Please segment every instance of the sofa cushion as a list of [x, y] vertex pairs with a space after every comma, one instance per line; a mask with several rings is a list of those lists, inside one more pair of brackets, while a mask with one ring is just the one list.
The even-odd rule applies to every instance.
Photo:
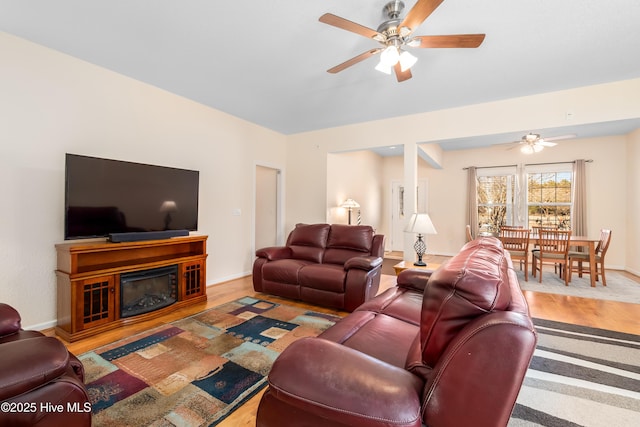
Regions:
[[346, 272], [342, 266], [330, 264], [312, 264], [303, 267], [299, 273], [299, 285], [303, 287], [309, 287], [320, 290], [343, 293], [344, 289]]
[[287, 246], [291, 248], [293, 258], [303, 260], [319, 263], [323, 262], [323, 255], [327, 242], [327, 240], [331, 226], [328, 224], [298, 224], [290, 234], [287, 241]]
[[299, 273], [302, 268], [311, 264], [311, 262], [297, 259], [281, 259], [283, 260], [278, 260], [267, 263], [262, 267], [262, 274], [265, 281], [277, 282], [281, 283], [298, 285], [299, 281]]
[[347, 260], [356, 256], [366, 255], [370, 254], [373, 240], [374, 232], [372, 227], [368, 226], [352, 226], [348, 225], [334, 224], [331, 228], [329, 235], [323, 262], [343, 265]]
[[405, 368], [406, 356], [413, 341], [419, 332], [419, 326], [411, 324], [397, 318], [383, 314], [367, 311], [355, 311], [322, 333], [318, 337], [339, 343], [397, 367]]
[[69, 353], [63, 344], [55, 337], [42, 337], [26, 339], [2, 344], [2, 362], [0, 366], [0, 401], [34, 390], [64, 375], [67, 370], [69, 361]]
[[446, 264], [432, 274], [427, 284], [423, 298], [421, 322], [421, 343], [424, 363], [430, 367], [434, 367], [443, 351], [462, 328], [474, 318], [495, 310], [507, 310], [511, 302], [511, 295], [509, 283], [509, 268], [511, 264], [509, 256], [503, 249], [499, 239], [490, 237], [475, 240], [466, 244], [459, 253]]
[[387, 315], [417, 326], [420, 324], [422, 300], [423, 294], [418, 292], [397, 286], [395, 286], [376, 296], [376, 297], [365, 302], [356, 309], [356, 311], [369, 311]]

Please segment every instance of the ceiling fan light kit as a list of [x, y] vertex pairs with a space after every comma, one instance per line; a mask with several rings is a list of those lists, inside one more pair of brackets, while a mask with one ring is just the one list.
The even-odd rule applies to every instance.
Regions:
[[428, 36], [412, 36], [414, 30], [422, 24], [444, 0], [418, 0], [405, 17], [401, 20], [400, 15], [405, 6], [404, 2], [397, 0], [389, 1], [382, 10], [388, 19], [380, 24], [376, 30], [367, 27], [329, 13], [322, 15], [319, 21], [357, 34], [372, 39], [383, 46], [377, 49], [372, 49], [327, 70], [331, 73], [337, 73], [376, 54], [381, 53], [379, 62], [375, 69], [386, 74], [391, 74], [391, 69], [394, 69], [398, 82], [406, 81], [412, 77], [410, 69], [415, 65], [418, 59], [413, 55], [403, 48], [476, 48], [483, 42], [485, 34], [471, 34]]
[[543, 146], [531, 143], [532, 144], [527, 144], [522, 146], [521, 148], [521, 152], [525, 154], [531, 154], [542, 151], [544, 147]]
[[407, 51], [403, 51], [399, 56], [399, 60], [402, 72], [403, 71], [405, 71], [411, 68], [417, 62], [417, 58], [413, 55]]
[[383, 73], [390, 75], [392, 70], [392, 67], [383, 63], [383, 61], [381, 61], [376, 65], [375, 69]]
[[546, 147], [553, 147], [557, 145], [557, 143], [551, 141], [574, 138], [578, 135], [570, 134], [547, 138], [540, 137], [540, 134], [534, 133], [529, 133], [523, 136], [520, 141], [516, 141], [503, 144], [495, 144], [498, 145], [508, 145], [507, 151], [519, 147], [521, 152], [525, 154], [532, 154], [540, 152]]

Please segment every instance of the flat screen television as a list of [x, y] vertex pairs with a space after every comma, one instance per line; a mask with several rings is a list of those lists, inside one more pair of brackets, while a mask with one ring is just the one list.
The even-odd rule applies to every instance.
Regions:
[[110, 236], [115, 233], [148, 233], [175, 230], [196, 231], [198, 226], [199, 171], [85, 156], [67, 153], [65, 172], [65, 239], [78, 239]]

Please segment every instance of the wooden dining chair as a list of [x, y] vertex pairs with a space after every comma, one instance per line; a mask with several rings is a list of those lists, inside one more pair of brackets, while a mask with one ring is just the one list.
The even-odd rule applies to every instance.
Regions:
[[530, 230], [520, 227], [500, 227], [499, 238], [502, 242], [504, 249], [510, 253], [511, 259], [519, 261], [521, 271], [524, 263], [524, 271], [525, 281], [528, 281], [529, 255], [528, 251], [530, 239]]
[[560, 277], [564, 279], [565, 285], [568, 286], [570, 275], [568, 271], [569, 260], [568, 255], [568, 251], [570, 243], [571, 230], [559, 230], [541, 229], [537, 240], [538, 244], [538, 250], [532, 252], [532, 275], [536, 278], [536, 272], [540, 271], [539, 282], [542, 282], [542, 268], [544, 262], [552, 263], [559, 268]]
[[[595, 250], [595, 280], [598, 281], [600, 276], [602, 276], [602, 282], [603, 286], [606, 286], [605, 268], [605, 256], [608, 249], [611, 238], [611, 229], [601, 229], [600, 240]], [[573, 272], [577, 272], [581, 278], [584, 273], [590, 274], [590, 269], [585, 267], [584, 264], [589, 262], [589, 253], [585, 252], [569, 251], [569, 280], [571, 280], [571, 276]], [[577, 263], [574, 267], [574, 262]]]
[[[539, 250], [538, 246], [539, 246], [537, 239], [537, 238], [540, 234], [540, 230], [557, 230], [557, 226], [552, 226], [546, 225], [548, 226], [533, 226], [532, 229], [532, 236], [534, 236], [535, 242], [533, 245], [532, 253]], [[554, 265], [554, 273], [558, 273], [558, 264]]]

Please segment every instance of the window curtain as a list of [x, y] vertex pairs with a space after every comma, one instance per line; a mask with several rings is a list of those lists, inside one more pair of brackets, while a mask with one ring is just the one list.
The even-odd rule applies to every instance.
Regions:
[[572, 217], [571, 221], [572, 225], [572, 234], [578, 236], [588, 236], [586, 212], [586, 163], [585, 159], [575, 160], [573, 167], [573, 192], [572, 197], [573, 205], [571, 211]]
[[478, 214], [477, 191], [477, 171], [476, 167], [469, 167], [467, 170], [467, 188], [468, 192], [467, 201], [467, 214], [466, 218], [467, 222], [471, 227], [472, 234], [474, 238], [478, 236]]
[[516, 166], [516, 175], [515, 184], [516, 188], [515, 207], [515, 218], [514, 225], [528, 228], [527, 221], [527, 174], [525, 166], [522, 163]]

